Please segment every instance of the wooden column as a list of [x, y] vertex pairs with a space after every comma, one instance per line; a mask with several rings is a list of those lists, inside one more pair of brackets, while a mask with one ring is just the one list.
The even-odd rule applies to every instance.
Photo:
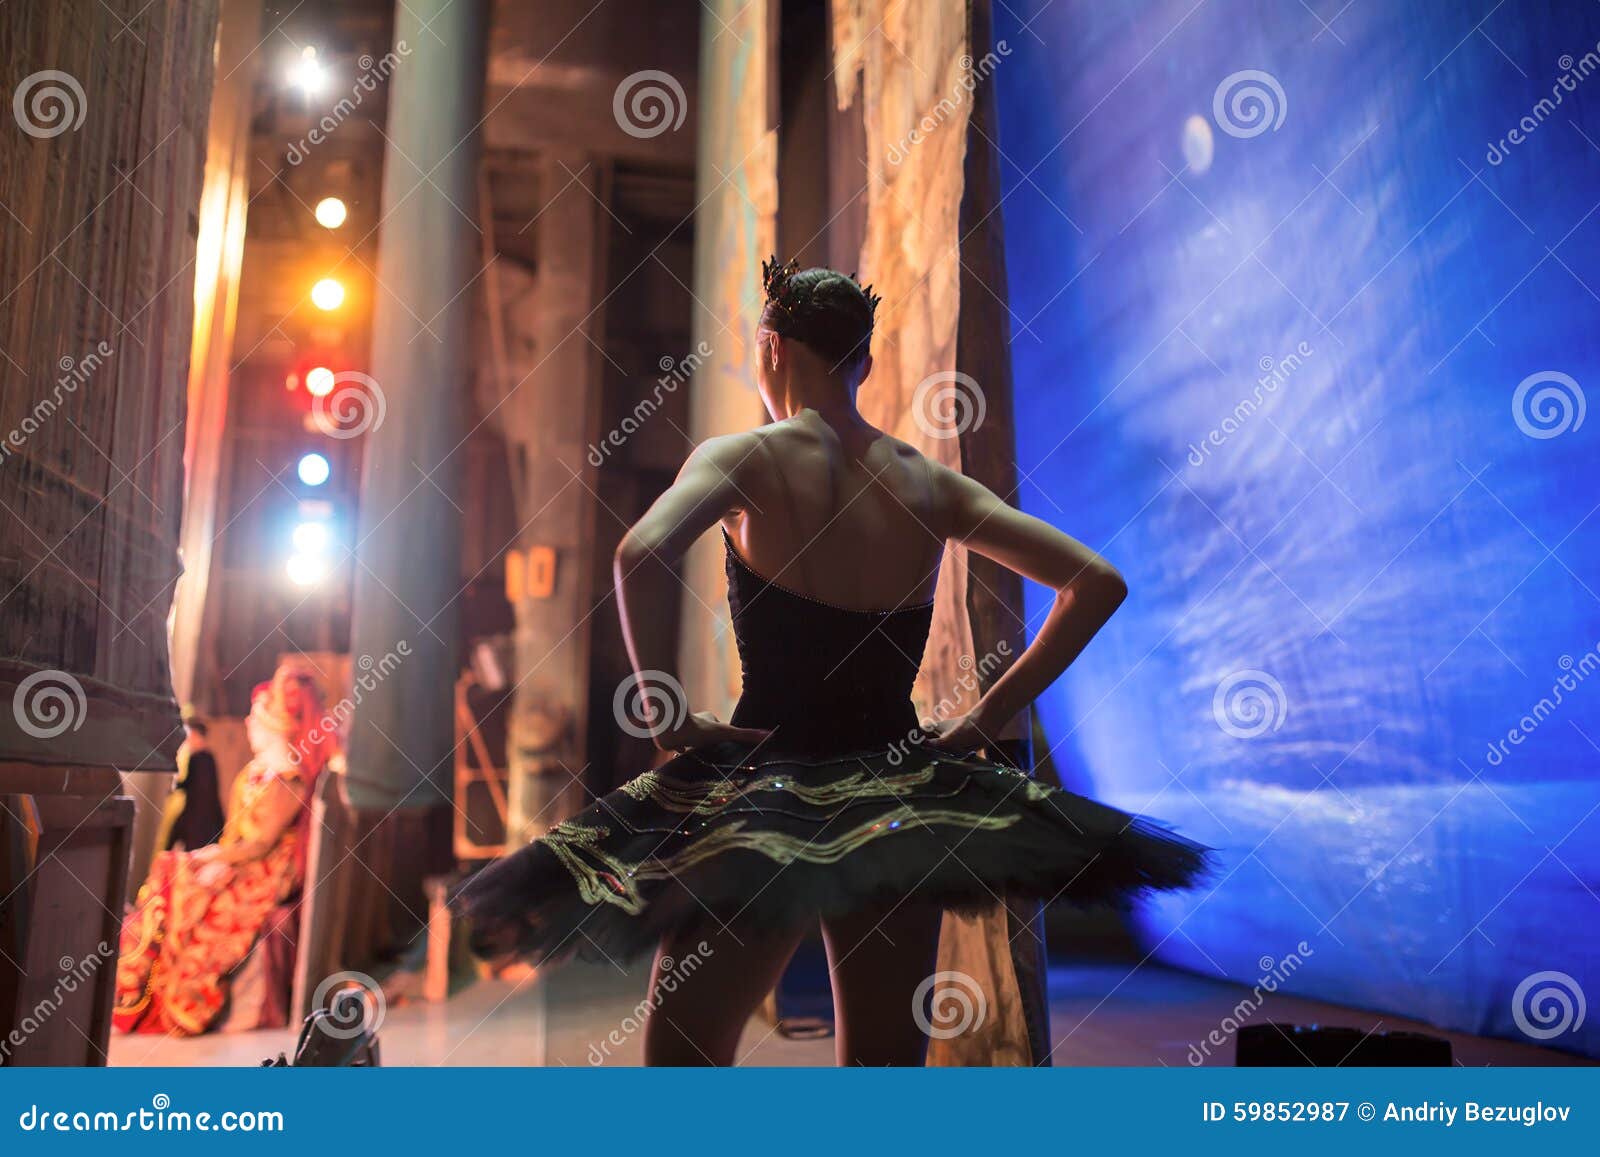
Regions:
[[5, 1064], [103, 1064], [134, 811], [116, 770], [170, 771], [181, 731], [168, 668], [167, 617], [177, 576], [186, 398], [194, 299], [195, 234], [213, 74], [217, 4], [109, 0], [88, 6], [17, 0], [0, 8], [0, 92], [6, 93], [6, 131], [0, 133], [0, 428], [0, 796], [7, 812], [0, 826], [0, 1037]]

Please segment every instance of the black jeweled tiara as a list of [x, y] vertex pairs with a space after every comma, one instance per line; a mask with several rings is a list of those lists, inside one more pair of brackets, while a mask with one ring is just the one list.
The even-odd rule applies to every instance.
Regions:
[[[793, 317], [803, 314], [810, 302], [811, 291], [793, 286], [793, 278], [801, 270], [797, 259], [783, 263], [774, 254], [762, 266], [763, 283], [766, 301]], [[875, 320], [876, 309], [882, 297], [874, 293], [871, 285], [862, 285], [854, 272], [847, 277], [862, 293], [869, 307], [869, 316]]]

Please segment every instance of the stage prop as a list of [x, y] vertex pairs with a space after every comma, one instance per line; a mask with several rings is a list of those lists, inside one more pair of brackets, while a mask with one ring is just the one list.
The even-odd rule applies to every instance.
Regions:
[[503, 682], [488, 686], [470, 669], [457, 678], [456, 686], [456, 746], [454, 758], [453, 849], [456, 860], [470, 862], [492, 860], [510, 851], [507, 839], [509, 815], [508, 770], [495, 752], [505, 752], [508, 732], [505, 705], [510, 693]]
[[281, 1051], [276, 1058], [262, 1061], [262, 1067], [379, 1067], [381, 1050], [378, 1035], [365, 1027], [374, 1019], [368, 1006], [363, 1003], [369, 995], [360, 988], [333, 994], [333, 1008], [314, 1010], [304, 1018], [292, 1059]]
[[1065, 785], [1127, 809], [1157, 813], [1222, 852], [1216, 886], [1145, 908], [1144, 945], [1159, 958], [1253, 986], [1294, 960], [1284, 991], [1600, 1056], [1600, 1017], [1580, 1012], [1600, 990], [1600, 616], [1595, 417], [1600, 290], [1590, 257], [1600, 243], [1600, 8], [1562, 3], [1304, 6], [1152, 0], [997, 9], [997, 35], [1011, 50], [997, 70], [1022, 505], [1103, 550], [1128, 578], [1132, 596], [1107, 631], [1038, 706]]
[[170, 771], [182, 733], [168, 667], [167, 618], [178, 562], [185, 419], [196, 253], [193, 224], [200, 201], [217, 23], [216, 3], [150, 5], [112, 0], [88, 7], [26, 2], [0, 8], [0, 59], [8, 120], [0, 139], [0, 202], [9, 218], [0, 265], [0, 536], [6, 546], [0, 573], [0, 791], [8, 803], [2, 848], [7, 878], [0, 908], [8, 948], [0, 961], [0, 1033], [7, 1065], [103, 1064], [133, 818], [117, 769]]

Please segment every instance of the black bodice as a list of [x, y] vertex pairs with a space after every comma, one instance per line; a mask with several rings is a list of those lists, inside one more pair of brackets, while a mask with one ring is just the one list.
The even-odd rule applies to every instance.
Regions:
[[748, 567], [725, 534], [729, 603], [742, 669], [743, 691], [731, 721], [737, 726], [777, 728], [770, 749], [829, 754], [879, 747], [908, 739], [919, 722], [910, 697], [932, 623], [932, 602], [878, 611], [853, 610], [834, 606], [780, 586]]

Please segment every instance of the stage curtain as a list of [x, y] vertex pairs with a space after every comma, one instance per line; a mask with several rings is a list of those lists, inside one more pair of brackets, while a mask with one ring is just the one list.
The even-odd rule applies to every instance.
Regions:
[[[212, 82], [215, 3], [65, 5], [19, 0], [0, 15], [0, 64], [13, 122], [0, 135], [0, 201], [5, 242], [0, 252], [0, 540], [6, 544], [0, 564], [0, 690], [9, 704], [22, 684], [31, 726], [0, 712], [0, 761], [170, 769], [181, 734], [168, 665], [167, 616], [178, 568], [187, 373], [193, 312], [194, 211], [199, 199]], [[56, 716], [44, 694], [59, 694]]]
[[[968, 5], [914, 5], [894, 0], [834, 0], [833, 17], [834, 80], [840, 109], [859, 108], [866, 127], [866, 229], [859, 262], [860, 277], [882, 295], [873, 347], [874, 366], [857, 399], [866, 418], [953, 469], [965, 469], [964, 453], [998, 430], [983, 431], [970, 393], [948, 405], [930, 400], [950, 392], [958, 367], [957, 337], [963, 318], [963, 199], [972, 112], [973, 72]], [[1009, 911], [998, 896], [992, 908], [968, 919], [947, 915], [942, 931], [938, 967], [952, 989], [975, 1002], [968, 1031], [931, 1040], [930, 1065], [1046, 1064], [1049, 1036], [1037, 926]], [[965, 551], [951, 548], [945, 555], [936, 596], [935, 617], [914, 698], [923, 718], [934, 718], [941, 703], [954, 713], [970, 709], [978, 693], [961, 691], [964, 676], [997, 658], [996, 643], [1021, 643], [1022, 625], [987, 615], [977, 624], [969, 612], [969, 568]], [[988, 382], [1003, 413], [1010, 383], [999, 373]], [[987, 456], [1010, 463], [1009, 427], [999, 445]], [[990, 325], [989, 341], [1004, 343], [1004, 330]]]
[[1485, 1033], [1600, 1055], [1600, 1018], [1575, 1014], [1600, 988], [1600, 596], [1595, 474], [1600, 423], [1583, 415], [1596, 386], [1600, 291], [1591, 257], [1600, 243], [1600, 8], [1562, 3], [1317, 6], [1151, 0], [997, 9], [997, 36], [1011, 51], [997, 70], [1023, 505], [1104, 551], [1128, 578], [1132, 596], [1113, 624], [1039, 706], [1066, 786], [1169, 820], [1221, 851], [1212, 885], [1144, 908], [1147, 949], [1199, 972]]

